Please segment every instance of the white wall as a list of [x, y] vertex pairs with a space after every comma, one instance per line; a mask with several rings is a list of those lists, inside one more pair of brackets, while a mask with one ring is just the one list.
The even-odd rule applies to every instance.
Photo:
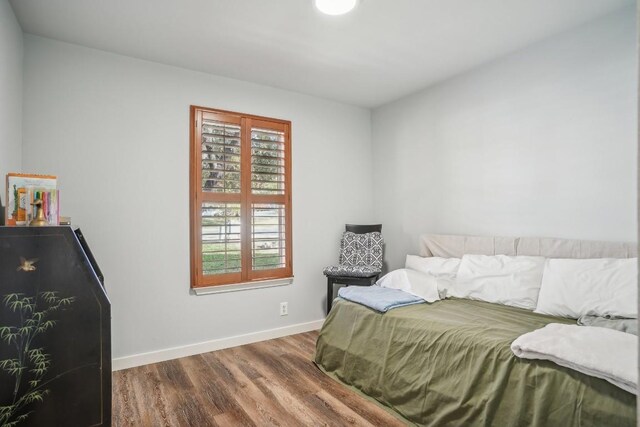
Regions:
[[[7, 172], [21, 172], [22, 113], [23, 50], [23, 37], [21, 28], [16, 19], [12, 9], [7, 0], [0, 0], [0, 182], [5, 183], [4, 178]], [[0, 205], [5, 206], [5, 197], [4, 184], [2, 184], [0, 194]], [[0, 224], [3, 224], [4, 213], [0, 213]]]
[[635, 10], [631, 8], [540, 43], [376, 110], [372, 114], [375, 175], [375, 218], [384, 223], [387, 256], [391, 268], [401, 267], [405, 254], [417, 252], [417, 236], [423, 232], [489, 235], [533, 235], [574, 238], [636, 241], [636, 50]]
[[[113, 356], [118, 357], [323, 319], [326, 287], [321, 268], [337, 260], [340, 233], [345, 222], [369, 222], [372, 218], [372, 160], [369, 111], [299, 94], [125, 57], [28, 35], [25, 39], [25, 91], [24, 170], [59, 175], [63, 215], [70, 215], [83, 230], [106, 277], [106, 286], [112, 302]], [[189, 221], [188, 198], [189, 104], [212, 107], [291, 120], [293, 159], [293, 236], [295, 283], [291, 286], [194, 297], [189, 292]], [[279, 302], [289, 302], [289, 316], [279, 317]]]

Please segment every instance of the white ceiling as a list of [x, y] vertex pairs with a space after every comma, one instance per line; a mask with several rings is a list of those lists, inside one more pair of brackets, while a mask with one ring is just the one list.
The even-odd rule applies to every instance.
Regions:
[[625, 6], [635, 5], [635, 0], [361, 0], [356, 10], [345, 16], [336, 17], [321, 15], [309, 0], [12, 0], [10, 1], [25, 32], [139, 58], [310, 94], [366, 107], [375, 107], [554, 34], [586, 22]]

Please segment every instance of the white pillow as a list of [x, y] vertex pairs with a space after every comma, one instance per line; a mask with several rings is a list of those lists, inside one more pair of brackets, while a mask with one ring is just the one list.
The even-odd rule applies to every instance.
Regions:
[[458, 258], [424, 257], [411, 255], [406, 256], [405, 268], [431, 274], [435, 276], [444, 275], [455, 276], [460, 265], [461, 260]]
[[497, 255], [493, 256], [479, 255], [463, 255], [454, 286], [449, 290], [448, 295], [460, 298], [467, 298], [535, 310], [541, 284], [545, 261], [544, 257], [524, 256], [515, 256]]
[[602, 259], [548, 259], [546, 265], [539, 297], [536, 312], [558, 316], [576, 318], [585, 315], [637, 318], [637, 258], [629, 259], [619, 259], [606, 258]]
[[433, 302], [440, 299], [438, 291], [438, 280], [435, 276], [408, 269], [399, 269], [390, 272], [378, 280], [376, 284], [383, 287], [401, 290], [419, 297], [428, 302]]

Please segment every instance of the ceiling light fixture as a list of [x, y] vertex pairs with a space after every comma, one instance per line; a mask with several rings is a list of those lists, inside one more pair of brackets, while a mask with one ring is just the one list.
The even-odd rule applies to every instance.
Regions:
[[317, 9], [323, 13], [330, 15], [340, 15], [345, 14], [349, 12], [354, 9], [358, 1], [359, 0], [315, 0], [315, 5]]

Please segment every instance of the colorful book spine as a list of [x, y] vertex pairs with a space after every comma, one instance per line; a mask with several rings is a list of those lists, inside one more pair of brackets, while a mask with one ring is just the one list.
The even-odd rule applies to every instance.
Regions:
[[17, 222], [17, 225], [28, 225], [30, 221], [34, 218], [36, 213], [33, 204], [39, 198], [42, 202], [41, 208], [49, 225], [59, 225], [59, 190], [55, 189], [47, 189], [28, 187], [19, 190], [20, 194], [24, 193], [24, 202], [21, 198], [20, 207], [24, 206], [24, 221]]

